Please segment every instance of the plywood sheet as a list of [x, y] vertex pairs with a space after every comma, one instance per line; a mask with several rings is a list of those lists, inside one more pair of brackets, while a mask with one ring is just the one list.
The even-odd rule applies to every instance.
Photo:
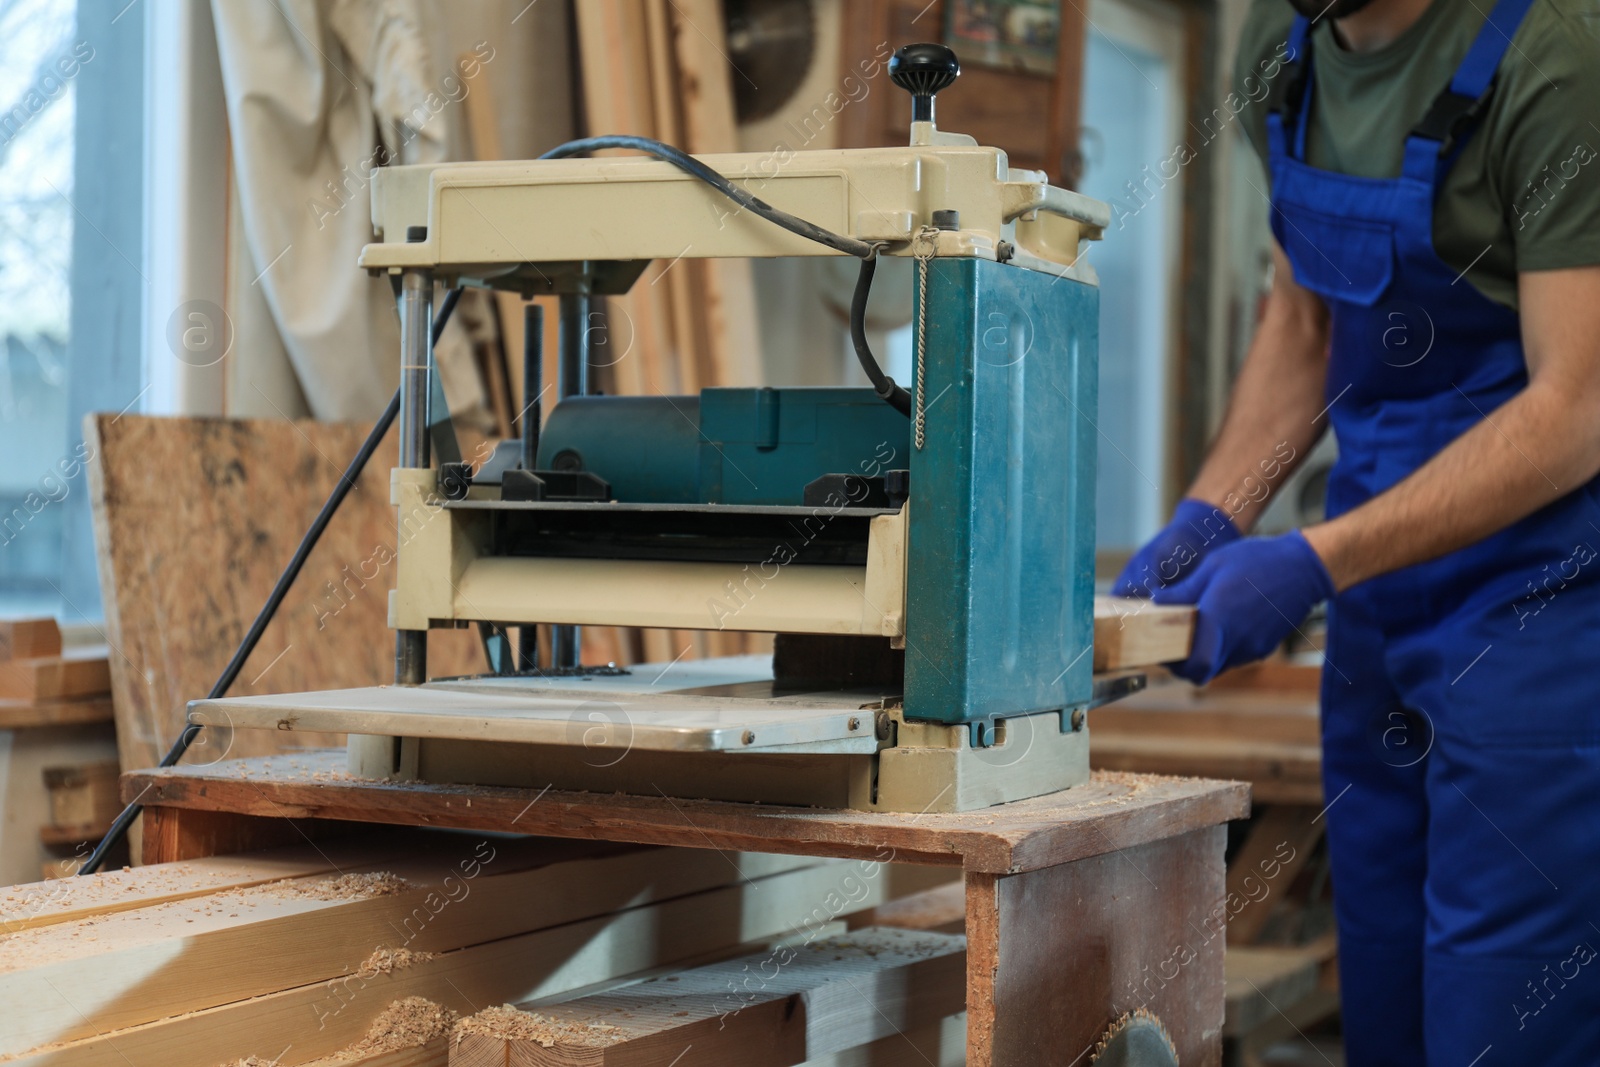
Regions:
[[[181, 729], [187, 701], [207, 695], [316, 514], [371, 427], [362, 424], [90, 415], [84, 430], [98, 460], [88, 466], [122, 768], [153, 767]], [[341, 508], [233, 688], [234, 694], [275, 693], [384, 684], [393, 680], [394, 637], [387, 625], [387, 591], [393, 586], [397, 523], [388, 499], [389, 471], [397, 460], [392, 432]], [[194, 763], [336, 743], [338, 736], [207, 730], [188, 758]], [[435, 632], [430, 641], [429, 672], [437, 677], [483, 669], [473, 631]]]

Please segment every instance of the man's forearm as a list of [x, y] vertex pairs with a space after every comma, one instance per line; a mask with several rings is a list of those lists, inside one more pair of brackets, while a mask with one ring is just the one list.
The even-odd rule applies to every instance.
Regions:
[[1232, 393], [1224, 422], [1188, 494], [1222, 508], [1242, 531], [1251, 529], [1274, 491], [1315, 444], [1325, 427], [1327, 318], [1318, 300], [1294, 284], [1288, 263], [1276, 249], [1277, 275], [1264, 315]]
[[1600, 470], [1600, 438], [1591, 401], [1546, 383], [1535, 382], [1468, 431], [1402, 482], [1339, 518], [1305, 529], [1304, 535], [1323, 561], [1340, 591], [1374, 576], [1437, 557], [1483, 539], [1585, 483]]

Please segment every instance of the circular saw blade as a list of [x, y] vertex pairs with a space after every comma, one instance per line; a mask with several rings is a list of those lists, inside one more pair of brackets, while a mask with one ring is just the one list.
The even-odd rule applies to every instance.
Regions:
[[1091, 1062], [1092, 1067], [1180, 1067], [1176, 1049], [1165, 1027], [1155, 1014], [1142, 1007], [1125, 1014], [1113, 1023], [1098, 1041]]
[[797, 91], [810, 70], [816, 43], [816, 31], [811, 0], [726, 0], [725, 11], [728, 50], [735, 70], [732, 77], [737, 121], [746, 123], [774, 115]]

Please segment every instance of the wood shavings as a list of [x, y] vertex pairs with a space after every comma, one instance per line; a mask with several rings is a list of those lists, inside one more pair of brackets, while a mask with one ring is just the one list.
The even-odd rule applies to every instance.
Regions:
[[413, 888], [412, 884], [389, 872], [375, 872], [347, 874], [319, 879], [300, 879], [273, 884], [271, 888], [280, 896], [328, 901], [361, 899], [398, 894]]
[[459, 1021], [459, 1015], [452, 1010], [421, 997], [415, 996], [395, 1001], [376, 1017], [365, 1036], [335, 1056], [335, 1060], [357, 1060], [375, 1054], [423, 1046], [430, 1041], [446, 1036]]
[[547, 1017], [538, 1013], [522, 1011], [510, 1005], [503, 1005], [483, 1010], [457, 1024], [454, 1033], [458, 1041], [464, 1034], [511, 1040], [529, 1040], [549, 1049], [557, 1044], [602, 1047], [618, 1043], [624, 1039], [626, 1031], [613, 1025], [595, 1022], [587, 1023]]
[[363, 961], [357, 971], [357, 975], [362, 978], [371, 978], [381, 974], [389, 974], [398, 969], [402, 969], [437, 958], [435, 953], [401, 948], [397, 949], [379, 948]]

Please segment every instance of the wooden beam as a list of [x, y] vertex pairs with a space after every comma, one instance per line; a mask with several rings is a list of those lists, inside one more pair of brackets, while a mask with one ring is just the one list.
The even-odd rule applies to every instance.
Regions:
[[1087, 782], [1058, 793], [963, 813], [932, 813], [912, 818], [902, 814], [782, 808], [775, 806], [626, 795], [564, 792], [538, 789], [348, 779], [342, 752], [318, 752], [125, 774], [123, 799], [141, 795], [148, 808], [177, 807], [308, 818], [352, 819], [360, 822], [439, 826], [753, 851], [781, 852], [963, 867], [968, 871], [1014, 872], [1049, 866], [1179, 834], [1247, 814], [1249, 786], [1239, 783], [1098, 772]]
[[[49, 1042], [68, 1041], [360, 973], [375, 951], [386, 949], [425, 954], [446, 952], [661, 901], [819, 865], [819, 861], [765, 856], [730, 858], [706, 851], [458, 838], [416, 846], [415, 858], [342, 866], [341, 872], [229, 891], [214, 900], [183, 900], [13, 935], [0, 968], [0, 1001], [19, 1009], [0, 1037], [0, 1055], [20, 1053]], [[342, 1010], [345, 987], [340, 987], [333, 1006]], [[259, 966], [238, 967], [244, 959], [258, 960]], [[175, 958], [184, 961], [179, 969], [164, 965]]]
[[118, 793], [119, 765], [115, 758], [88, 763], [44, 768], [42, 774], [45, 787], [49, 795], [52, 823], [62, 827], [109, 823], [122, 809]]
[[9, 700], [0, 699], [0, 730], [45, 726], [75, 725], [113, 721], [113, 705], [108, 695], [81, 699], [56, 701]]
[[851, 929], [876, 926], [957, 934], [965, 932], [965, 885], [960, 881], [955, 881], [888, 901], [884, 904], [850, 918]]
[[1224, 1003], [1222, 899], [1225, 830], [1218, 825], [1073, 863], [1014, 875], [968, 874], [968, 1066], [1083, 1063], [1098, 1037], [1125, 1011], [1143, 1004], [1156, 1013], [1168, 1027], [1183, 1064], [1217, 1064]]
[[[756, 879], [736, 880], [736, 884], [451, 951], [387, 970], [365, 971], [62, 1044], [9, 1061], [12, 1067], [44, 1067], [69, 1061], [75, 1067], [124, 1067], [131, 1063], [160, 1063], [169, 1067], [208, 1067], [253, 1055], [288, 1066], [329, 1055], [361, 1038], [377, 1013], [398, 999], [417, 995], [465, 1014], [487, 1005], [547, 996], [696, 955], [720, 944], [736, 944], [788, 932], [800, 916], [838, 887], [839, 869], [824, 864]], [[172, 968], [193, 986], [198, 972], [185, 966]]]
[[0, 619], [0, 661], [53, 656], [59, 655], [63, 648], [59, 629], [54, 618], [31, 618], [27, 619]]
[[462, 1026], [452, 1052], [451, 1067], [504, 1063], [540, 1067], [656, 1067], [693, 1048], [695, 1063], [713, 1067], [788, 1067], [936, 1023], [965, 1006], [965, 939], [959, 936], [878, 928], [792, 946], [783, 946], [647, 980], [571, 1001], [514, 1013], [497, 1012], [478, 1033], [470, 1019]]
[[[322, 874], [336, 869], [332, 860], [321, 850], [307, 843], [294, 847], [103, 872], [95, 876], [64, 881], [29, 884], [0, 889], [0, 933], [6, 934], [173, 901], [293, 878]], [[350, 867], [377, 861], [394, 853], [392, 832], [381, 832], [361, 842], [346, 842], [340, 850], [341, 861]]]
[[1195, 609], [1188, 606], [1162, 606], [1143, 599], [1096, 596], [1094, 603], [1094, 638], [1093, 669], [1098, 672], [1165, 663], [1186, 658], [1192, 645]]
[[61, 701], [101, 696], [111, 693], [111, 681], [106, 649], [100, 648], [76, 651], [61, 655], [0, 661], [0, 699], [34, 702]]
[[1268, 920], [1310, 858], [1322, 837], [1326, 824], [1312, 806], [1274, 804], [1260, 809], [1251, 821], [1248, 832], [1229, 867], [1227, 879], [1227, 900], [1229, 912], [1227, 934], [1230, 945], [1250, 945], [1257, 941]]

